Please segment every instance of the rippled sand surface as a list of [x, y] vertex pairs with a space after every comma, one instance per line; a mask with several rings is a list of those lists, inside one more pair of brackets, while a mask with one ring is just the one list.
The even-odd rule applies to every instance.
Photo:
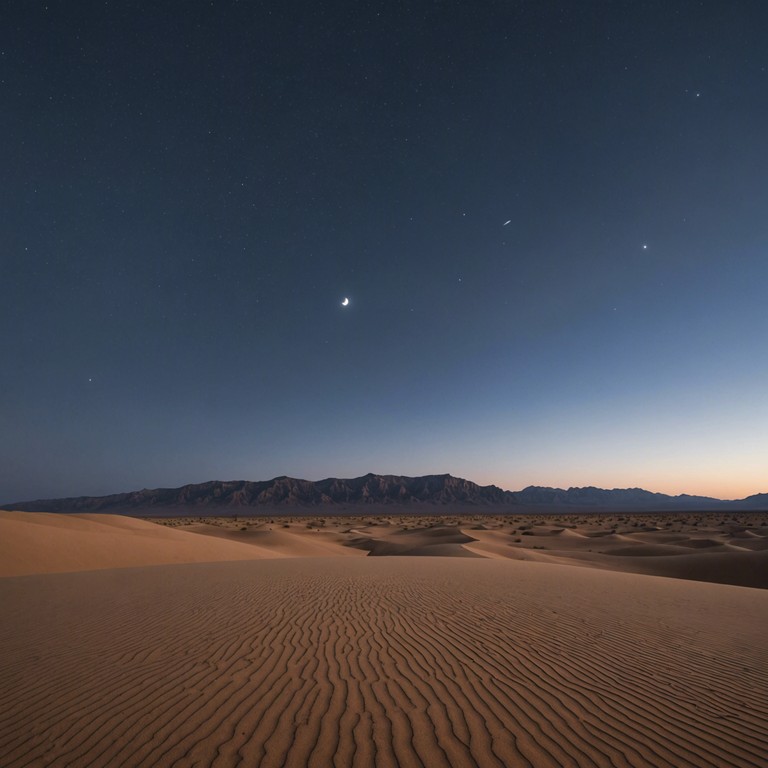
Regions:
[[541, 562], [473, 557], [342, 557], [330, 556], [154, 566], [0, 578], [0, 762], [7, 768], [30, 766], [476, 766], [764, 766], [768, 747], [768, 672], [765, 629], [768, 624], [768, 591]]

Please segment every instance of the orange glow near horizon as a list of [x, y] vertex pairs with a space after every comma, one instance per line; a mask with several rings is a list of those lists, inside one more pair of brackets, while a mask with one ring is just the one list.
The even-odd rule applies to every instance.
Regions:
[[617, 473], [599, 473], [574, 476], [570, 473], [561, 473], [555, 471], [536, 473], [523, 479], [520, 475], [512, 476], [502, 481], [495, 480], [488, 476], [476, 479], [468, 478], [483, 485], [490, 484], [496, 485], [506, 490], [517, 491], [529, 485], [562, 488], [591, 486], [605, 489], [624, 488], [641, 488], [648, 491], [675, 496], [683, 494], [709, 497], [725, 500], [736, 500], [760, 493], [768, 493], [768, 480], [764, 473], [738, 476], [733, 475], [704, 477], [701, 473], [660, 473], [654, 476], [649, 474], [642, 477], [629, 473], [623, 476]]

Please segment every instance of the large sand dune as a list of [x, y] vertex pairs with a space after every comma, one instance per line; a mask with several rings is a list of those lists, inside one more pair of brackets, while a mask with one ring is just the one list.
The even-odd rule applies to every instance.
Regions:
[[0, 566], [8, 577], [0, 579], [0, 764], [1, 768], [115, 766], [337, 766], [611, 766], [632, 768], [672, 766], [764, 766], [768, 747], [768, 590], [628, 573], [677, 569], [686, 578], [717, 579], [719, 562], [729, 578], [760, 581], [766, 531], [758, 519], [677, 523], [660, 527], [585, 519], [568, 527], [545, 520], [398, 519], [176, 520], [164, 526], [117, 516], [0, 514]]
[[763, 766], [768, 749], [768, 671], [765, 664], [768, 591], [500, 559], [411, 557], [297, 559], [171, 566], [1, 579], [0, 588], [4, 617], [0, 634], [0, 752], [3, 766], [367, 766]]
[[0, 512], [0, 576], [63, 572], [177, 563], [207, 562], [333, 554], [359, 554], [332, 541], [306, 540], [300, 536], [283, 533], [281, 543], [272, 539], [261, 542], [259, 538], [199, 535], [199, 530], [176, 529], [124, 516], [94, 514], [72, 515], [14, 512]]

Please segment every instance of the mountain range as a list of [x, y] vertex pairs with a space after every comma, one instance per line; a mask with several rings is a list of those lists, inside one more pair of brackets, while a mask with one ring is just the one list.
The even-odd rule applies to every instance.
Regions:
[[532, 486], [516, 492], [506, 491], [493, 485], [483, 486], [448, 474], [412, 477], [370, 474], [352, 479], [327, 478], [316, 482], [283, 476], [265, 481], [213, 481], [174, 488], [149, 489], [98, 497], [88, 496], [20, 502], [0, 506], [4, 510], [47, 512], [111, 512], [129, 514], [177, 513], [182, 514], [230, 514], [301, 508], [319, 511], [341, 511], [351, 507], [369, 508], [378, 506], [423, 508], [425, 512], [442, 507], [482, 507], [488, 512], [530, 508], [542, 511], [571, 509], [626, 510], [715, 510], [719, 509], [768, 510], [768, 492], [733, 501], [684, 494], [675, 496], [652, 492], [638, 488], [608, 490], [594, 487], [574, 487], [566, 489]]

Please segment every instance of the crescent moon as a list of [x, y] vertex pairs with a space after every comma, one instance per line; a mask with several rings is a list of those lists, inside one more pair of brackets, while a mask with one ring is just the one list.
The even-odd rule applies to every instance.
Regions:
[[345, 297], [341, 303], [343, 307], [344, 305], [345, 307], [349, 305], [349, 298]]

